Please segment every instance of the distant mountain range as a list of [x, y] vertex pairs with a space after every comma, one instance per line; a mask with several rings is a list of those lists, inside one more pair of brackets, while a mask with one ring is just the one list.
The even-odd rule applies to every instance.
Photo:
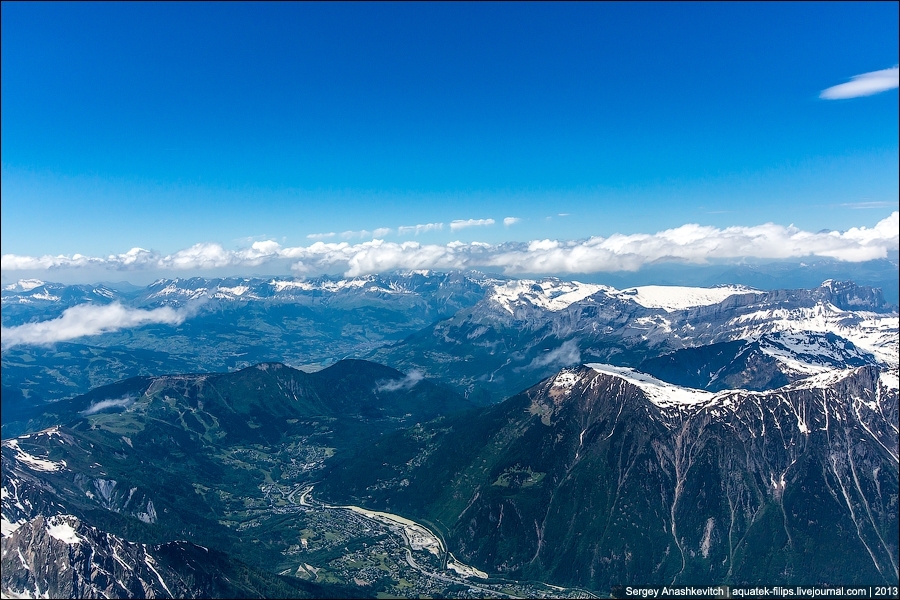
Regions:
[[2, 290], [3, 328], [53, 320], [74, 306], [100, 306], [118, 303], [129, 309], [192, 308], [191, 316], [178, 325], [151, 324], [43, 345], [5, 346], [2, 356], [3, 403], [15, 414], [15, 405], [64, 399], [125, 378], [173, 373], [229, 371], [269, 360], [309, 369], [320, 368], [346, 357], [366, 358], [404, 370], [418, 369], [455, 387], [476, 402], [493, 403], [534, 383], [563, 366], [590, 359], [637, 367], [643, 360], [679, 349], [785, 331], [833, 333], [876, 359], [897, 358], [891, 342], [897, 333], [897, 307], [886, 302], [878, 289], [830, 281], [813, 290], [780, 290], [764, 292], [741, 286], [698, 288], [647, 286], [623, 290], [556, 279], [512, 280], [472, 273], [407, 272], [342, 280], [220, 279], [161, 280], [145, 288], [120, 291], [107, 286], [66, 286], [27, 279]]
[[347, 357], [361, 357], [380, 345], [400, 340], [411, 333], [479, 301], [489, 280], [474, 275], [406, 273], [344, 280], [198, 279], [159, 281], [147, 287], [122, 291], [103, 286], [66, 286], [27, 280], [7, 287], [2, 293], [2, 320], [5, 328], [57, 318], [73, 306], [120, 304], [130, 309], [197, 307], [192, 317], [177, 326], [152, 324], [41, 346], [17, 346], [4, 349], [2, 356], [3, 399], [23, 396], [31, 403], [68, 398], [125, 378], [189, 372], [229, 371], [266, 361], [278, 361], [297, 366], [310, 365], [317, 369]]
[[765, 347], [765, 361], [784, 376], [771, 375], [773, 385], [788, 382], [797, 374], [816, 372], [829, 355], [842, 364], [897, 364], [898, 315], [896, 307], [885, 302], [877, 289], [859, 287], [852, 283], [827, 281], [813, 290], [781, 290], [765, 292], [738, 286], [699, 288], [650, 286], [621, 291], [603, 286], [547, 279], [539, 281], [512, 281], [494, 284], [479, 303], [412, 335], [401, 342], [377, 349], [367, 357], [403, 370], [414, 369], [455, 384], [471, 396], [496, 401], [517, 392], [565, 366], [593, 360], [638, 368], [646, 360], [680, 350], [739, 340], [758, 343]]

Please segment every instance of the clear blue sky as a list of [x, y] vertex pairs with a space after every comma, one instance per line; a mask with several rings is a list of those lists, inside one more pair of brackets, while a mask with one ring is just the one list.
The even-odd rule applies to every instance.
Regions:
[[[722, 227], [779, 223], [812, 231], [872, 225], [898, 209], [898, 90], [845, 100], [822, 100], [819, 92], [861, 74], [890, 68], [898, 63], [898, 3], [492, 4], [2, 3], [2, 252], [24, 255], [121, 253], [137, 245], [167, 254], [202, 241], [243, 248], [256, 238], [308, 246], [310, 234], [444, 222], [444, 229], [420, 234], [418, 241], [570, 239], [656, 231], [689, 223]], [[495, 225], [450, 230], [451, 220], [490, 219]], [[504, 227], [505, 216], [522, 220]]]

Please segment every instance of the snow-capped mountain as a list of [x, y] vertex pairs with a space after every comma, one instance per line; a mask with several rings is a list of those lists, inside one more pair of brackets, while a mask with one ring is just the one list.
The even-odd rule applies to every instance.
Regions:
[[324, 276], [312, 278], [241, 278], [209, 279], [199, 278], [158, 280], [136, 295], [134, 302], [137, 306], [182, 305], [190, 301], [205, 300], [220, 300], [245, 302], [260, 301], [294, 303], [338, 303], [353, 298], [364, 298], [369, 301], [418, 302], [446, 312], [448, 307], [467, 305], [467, 299], [474, 294], [480, 300], [484, 287], [492, 279], [476, 273], [469, 274], [453, 273], [446, 274], [427, 271], [406, 271], [389, 274], [364, 276], [346, 279], [338, 279]]
[[740, 286], [705, 288], [650, 286], [622, 290], [549, 278], [494, 283], [479, 303], [392, 346], [373, 351], [371, 358], [406, 369], [417, 368], [436, 377], [444, 377], [473, 393], [487, 393], [497, 400], [565, 365], [593, 360], [637, 367], [645, 360], [679, 350], [735, 341], [760, 342], [759, 352], [783, 370], [787, 378], [777, 385], [824, 368], [858, 366], [860, 360], [870, 364], [897, 365], [900, 324], [896, 307], [885, 303], [879, 290], [827, 280], [817, 289], [762, 291]]
[[541, 280], [517, 280], [494, 283], [487, 296], [488, 300], [515, 316], [518, 311], [527, 311], [530, 306], [548, 311], [560, 311], [595, 294], [601, 293], [607, 296], [631, 301], [646, 308], [662, 309], [669, 312], [695, 307], [717, 304], [731, 296], [744, 293], [758, 293], [755, 289], [744, 286], [723, 285], [710, 288], [675, 286], [644, 286], [619, 290], [608, 286], [561, 280], [554, 278], [546, 278]]
[[[19, 597], [42, 598], [158, 598], [195, 597], [200, 590], [185, 585], [183, 572], [179, 573], [169, 562], [171, 557], [159, 557], [167, 549], [133, 543], [86, 525], [73, 515], [55, 515], [49, 517], [37, 516], [3, 538], [3, 567], [2, 584], [4, 593]], [[189, 551], [190, 543], [171, 543], [169, 550], [182, 555], [180, 546]]]
[[44, 282], [36, 279], [26, 279], [3, 287], [0, 291], [0, 305], [2, 305], [2, 320], [4, 326], [13, 326], [28, 322], [58, 317], [65, 309], [81, 304], [94, 304], [103, 305], [127, 299], [128, 295], [104, 285], [68, 285]]
[[726, 389], [743, 389], [759, 391], [777, 388], [799, 379], [833, 370], [879, 363], [873, 355], [859, 349], [850, 342], [832, 333], [796, 332], [774, 332], [748, 341], [738, 340], [682, 349], [642, 361], [638, 369], [675, 384], [715, 391]]
[[181, 307], [191, 303], [216, 301], [212, 306], [219, 307], [232, 303], [244, 304], [254, 302], [311, 304], [338, 304], [356, 299], [418, 305], [448, 316], [463, 306], [469, 306], [482, 297], [485, 285], [497, 280], [478, 273], [438, 273], [427, 271], [406, 271], [389, 274], [342, 279], [324, 276], [312, 278], [220, 278], [160, 279], [143, 288], [131, 286], [122, 290], [105, 285], [67, 285], [28, 279], [4, 286], [1, 293], [4, 326], [11, 326], [60, 314], [67, 308], [84, 303], [105, 304], [116, 301], [132, 307], [151, 308], [163, 306]]

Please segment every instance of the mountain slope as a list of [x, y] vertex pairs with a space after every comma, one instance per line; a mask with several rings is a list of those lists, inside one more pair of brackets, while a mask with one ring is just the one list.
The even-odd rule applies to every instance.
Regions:
[[805, 332], [774, 332], [750, 341], [739, 340], [683, 349], [643, 361], [637, 368], [662, 380], [682, 386], [717, 391], [728, 389], [741, 389], [758, 391], [775, 389], [794, 381], [835, 369], [877, 364], [875, 357], [856, 348], [852, 343], [829, 332], [824, 334]]
[[[315, 478], [329, 460], [406, 425], [434, 418], [438, 414], [469, 409], [471, 405], [452, 391], [421, 378], [363, 361], [344, 361], [317, 373], [307, 373], [269, 362], [234, 373], [131, 379], [52, 406], [65, 409], [44, 417], [66, 423], [2, 442], [2, 521], [4, 542], [19, 548], [50, 541], [36, 533], [18, 533], [42, 528], [33, 519], [67, 515], [100, 533], [130, 543], [158, 546], [183, 539], [218, 550], [253, 572], [297, 572], [299, 558], [288, 551], [309, 524], [301, 513], [279, 511], [290, 503], [272, 496], [287, 496]], [[21, 572], [9, 589], [46, 589], [47, 579], [29, 580]], [[143, 551], [128, 551], [134, 560], [143, 560]], [[59, 553], [55, 545], [46, 552]]]
[[625, 580], [655, 584], [748, 583], [777, 580], [787, 584], [897, 582], [897, 373], [868, 366], [809, 378], [770, 392], [725, 391], [717, 394], [670, 385], [624, 367], [573, 367], [496, 406], [394, 434], [335, 467], [320, 487], [326, 498], [418, 517], [441, 528], [454, 554], [489, 572], [583, 586], [602, 592]]

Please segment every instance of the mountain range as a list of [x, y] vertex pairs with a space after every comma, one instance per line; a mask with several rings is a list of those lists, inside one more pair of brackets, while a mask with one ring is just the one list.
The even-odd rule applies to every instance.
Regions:
[[[877, 289], [832, 280], [812, 289], [762, 291], [742, 286], [695, 288], [648, 286], [626, 289], [554, 279], [515, 280], [470, 274], [409, 273], [344, 281], [170, 281], [122, 292], [99, 286], [70, 289], [21, 283], [3, 294], [4, 329], [58, 317], [72, 305], [116, 302], [133, 309], [203, 305], [180, 325], [145, 326], [42, 347], [19, 345], [3, 349], [3, 594], [100, 597], [259, 596], [291, 597], [406, 596], [604, 595], [621, 583], [666, 584], [898, 584], [898, 314]], [[271, 360], [227, 371], [230, 345], [258, 330], [255, 353], [269, 357], [293, 345], [302, 370]], [[317, 345], [283, 323], [303, 313], [321, 332]], [[60, 382], [86, 365], [106, 384], [86, 391], [90, 376], [65, 388]], [[45, 373], [64, 394], [41, 396], [33, 372]], [[157, 352], [161, 361], [134, 373], [141, 352]], [[105, 364], [112, 351], [134, 356], [114, 367]], [[217, 368], [201, 368], [219, 351]], [[342, 359], [343, 351], [369, 359]]]
[[762, 291], [740, 286], [701, 288], [647, 286], [623, 290], [556, 279], [514, 280], [475, 273], [408, 272], [341, 280], [222, 279], [161, 280], [149, 286], [118, 291], [109, 286], [66, 286], [25, 279], [2, 290], [4, 339], [13, 339], [15, 328], [40, 323], [52, 325], [68, 308], [119, 305], [132, 311], [167, 307], [183, 311], [184, 320], [176, 324], [148, 324], [70, 339], [3, 346], [2, 371], [4, 406], [61, 400], [128, 377], [174, 373], [229, 371], [269, 360], [307, 369], [320, 368], [343, 358], [364, 358], [404, 370], [418, 370], [455, 387], [476, 402], [493, 403], [533, 384], [563, 366], [594, 360], [637, 367], [642, 360], [684, 348], [755, 337], [773, 332], [833, 333], [880, 360], [896, 360], [897, 307], [886, 302], [879, 289], [828, 280], [816, 289]]

